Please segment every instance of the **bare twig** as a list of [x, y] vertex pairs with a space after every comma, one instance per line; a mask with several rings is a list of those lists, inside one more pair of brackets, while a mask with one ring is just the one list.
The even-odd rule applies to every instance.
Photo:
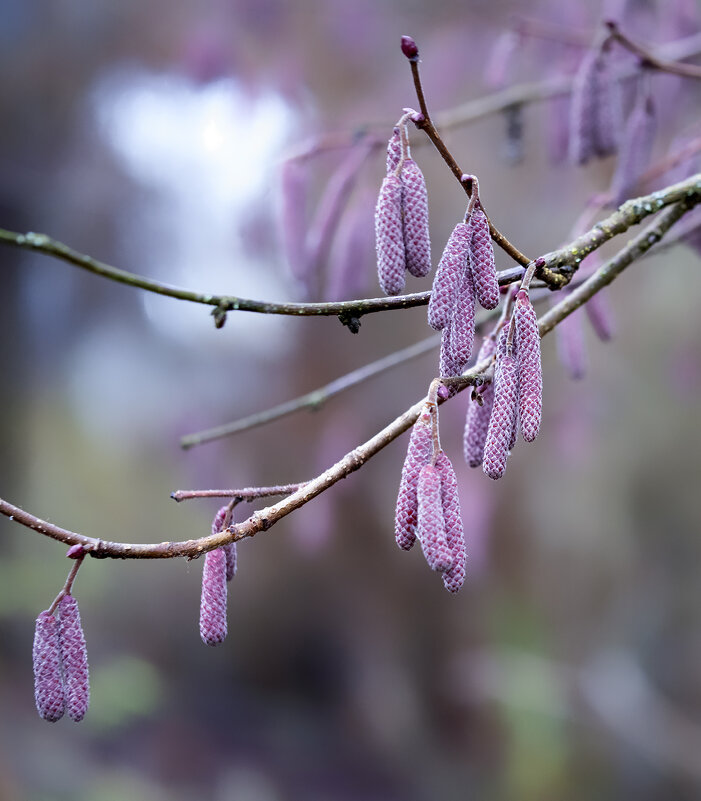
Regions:
[[179, 490], [171, 493], [171, 498], [178, 502], [190, 499], [221, 498], [230, 497], [237, 502], [246, 501], [250, 502], [259, 498], [290, 494], [297, 491], [306, 481], [293, 484], [279, 485], [264, 487], [252, 487], [237, 489], [186, 490]]

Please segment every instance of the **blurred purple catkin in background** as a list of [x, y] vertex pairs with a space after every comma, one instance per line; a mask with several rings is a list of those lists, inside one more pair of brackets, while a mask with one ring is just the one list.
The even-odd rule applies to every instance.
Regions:
[[298, 159], [284, 161], [281, 167], [280, 186], [281, 217], [280, 224], [283, 248], [291, 274], [297, 280], [304, 283], [308, 280], [309, 263], [305, 244], [307, 233], [307, 199], [309, 187], [309, 166]]
[[35, 687], [35, 699], [38, 713], [45, 720], [52, 722], [59, 720], [64, 714], [65, 706], [64, 687], [61, 672], [58, 625], [57, 619], [47, 611], [43, 611], [37, 618], [33, 646], [33, 663]]
[[90, 695], [87, 650], [77, 600], [69, 593], [61, 599], [58, 606], [59, 640], [61, 662], [63, 669], [66, 703], [66, 710], [73, 721], [78, 722], [82, 720], [88, 710]]
[[370, 283], [371, 268], [374, 275], [373, 216], [374, 200], [369, 190], [362, 192], [341, 221], [338, 232], [335, 238], [330, 261], [330, 272], [325, 296], [329, 300], [339, 300], [354, 299], [365, 294]]
[[612, 181], [610, 190], [615, 205], [619, 205], [632, 196], [639, 178], [650, 165], [657, 124], [655, 106], [650, 89], [651, 75], [643, 74], [640, 79], [633, 108], [627, 120], [621, 141], [618, 163]]

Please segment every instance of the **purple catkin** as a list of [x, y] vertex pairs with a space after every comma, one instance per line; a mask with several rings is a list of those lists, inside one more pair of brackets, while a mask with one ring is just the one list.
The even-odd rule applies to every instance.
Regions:
[[310, 227], [307, 239], [307, 250], [310, 262], [310, 280], [314, 286], [318, 285], [321, 272], [327, 264], [332, 242], [361, 168], [374, 149], [373, 143], [368, 140], [363, 140], [353, 147], [332, 175], [319, 201], [316, 213]]
[[372, 263], [373, 239], [373, 200], [364, 192], [343, 220], [334, 244], [331, 259], [332, 270], [328, 278], [326, 295], [329, 300], [342, 300], [361, 297], [369, 284], [368, 266]]
[[518, 50], [521, 43], [521, 38], [515, 30], [506, 30], [499, 35], [495, 41], [488, 57], [484, 71], [484, 82], [491, 89], [502, 89], [508, 84], [512, 70], [514, 57]]
[[393, 174], [385, 177], [378, 197], [375, 214], [375, 225], [377, 264], [379, 283], [386, 295], [395, 295], [401, 293], [405, 285], [405, 252], [401, 211], [403, 187], [400, 180]]
[[578, 309], [560, 322], [555, 329], [557, 350], [560, 361], [571, 378], [575, 380], [581, 379], [586, 375], [588, 361], [583, 332], [581, 314]]
[[226, 583], [227, 569], [227, 562], [226, 553], [222, 547], [206, 553], [203, 571], [200, 612], [200, 635], [205, 644], [214, 646], [223, 642], [227, 634], [227, 587]]
[[288, 160], [282, 165], [281, 174], [281, 235], [283, 248], [292, 276], [299, 281], [306, 282], [309, 276], [309, 262], [305, 244], [307, 229], [306, 211], [308, 188], [308, 171], [296, 160]]
[[608, 341], [613, 338], [615, 331], [613, 312], [611, 308], [608, 295], [605, 290], [600, 290], [587, 301], [584, 308], [590, 323], [598, 338], [602, 341]]
[[389, 174], [395, 171], [401, 158], [401, 132], [399, 127], [394, 127], [393, 133], [388, 142], [387, 148], [386, 165], [386, 172]]
[[483, 307], [490, 310], [498, 307], [500, 296], [500, 291], [496, 273], [494, 252], [487, 218], [480, 206], [478, 201], [471, 215], [472, 236], [469, 257], [474, 282], [476, 298]]
[[502, 477], [505, 470], [518, 407], [518, 369], [515, 354], [506, 347], [507, 325], [501, 332], [497, 352], [494, 380], [494, 400], [484, 448], [483, 469], [486, 475], [494, 479]]
[[403, 199], [403, 216], [406, 262], [406, 268], [414, 277], [424, 277], [431, 271], [431, 255], [428, 214], [428, 202], [426, 185], [424, 177], [416, 162], [408, 157], [403, 163], [400, 177], [404, 188]]
[[441, 476], [434, 465], [426, 464], [421, 468], [417, 484], [417, 499], [418, 505], [416, 535], [420, 541], [425, 558], [432, 570], [440, 572], [444, 572], [452, 566], [453, 560], [452, 551], [448, 546], [441, 494]]
[[404, 550], [409, 550], [414, 544], [416, 535], [417, 513], [418, 509], [417, 488], [420, 469], [431, 461], [433, 444], [432, 433], [432, 417], [430, 412], [424, 411], [413, 426], [402, 471], [396, 507], [395, 522], [395, 538], [398, 546]]
[[594, 156], [606, 157], [617, 151], [617, 138], [620, 125], [620, 100], [618, 84], [608, 69], [609, 55], [595, 48], [586, 54], [575, 77], [572, 92], [570, 124], [570, 158], [576, 164], [585, 164]]
[[[236, 543], [233, 542], [221, 547], [225, 555], [226, 561], [226, 580], [230, 581], [236, 573], [237, 565], [237, 550]], [[217, 534], [223, 530], [227, 514], [230, 504], [226, 504], [217, 511], [212, 523], [212, 534]]]
[[460, 222], [455, 227], [449, 238], [442, 255], [435, 276], [428, 308], [428, 321], [430, 326], [436, 330], [444, 329], [450, 323], [462, 277], [467, 269], [468, 265], [468, 255], [471, 244], [471, 224]]
[[77, 602], [73, 596], [67, 594], [58, 603], [59, 646], [64, 679], [66, 702], [66, 709], [70, 718], [76, 722], [81, 721], [87, 712], [90, 695], [87, 650]]
[[623, 135], [618, 162], [612, 181], [610, 192], [616, 205], [620, 205], [631, 196], [640, 177], [649, 165], [652, 153], [656, 128], [656, 118], [654, 104], [650, 95], [640, 87], [634, 107], [627, 121]]
[[35, 699], [38, 712], [43, 719], [53, 723], [58, 720], [64, 715], [65, 705], [64, 688], [61, 673], [61, 665], [59, 644], [58, 621], [48, 610], [40, 613], [36, 621], [33, 649], [33, 663], [35, 687]]
[[536, 313], [526, 292], [519, 291], [514, 310], [516, 332], [519, 397], [518, 411], [522, 436], [526, 442], [532, 442], [537, 437], [541, 423], [543, 386], [540, 347], [540, 338]]
[[[473, 399], [469, 402], [463, 440], [463, 450], [465, 460], [469, 466], [476, 467], [482, 464], [485, 444], [494, 398], [494, 386], [492, 381], [476, 390], [482, 399], [482, 404]], [[496, 349], [496, 340], [492, 335], [484, 339], [477, 359], [478, 363], [492, 356]]]
[[562, 164], [568, 157], [570, 134], [570, 95], [562, 95], [551, 98], [547, 103], [547, 115], [548, 119], [546, 132], [548, 156], [551, 164]]
[[470, 359], [474, 342], [475, 324], [475, 290], [471, 272], [469, 268], [464, 272], [459, 290], [457, 295], [450, 325], [450, 342], [452, 362], [456, 375], [462, 373]]
[[442, 575], [444, 585], [449, 592], [457, 593], [465, 581], [466, 552], [466, 546], [458, 490], [457, 478], [451, 462], [444, 452], [440, 451], [436, 460], [436, 467], [441, 479], [441, 498], [447, 543], [451, 553], [452, 564]]

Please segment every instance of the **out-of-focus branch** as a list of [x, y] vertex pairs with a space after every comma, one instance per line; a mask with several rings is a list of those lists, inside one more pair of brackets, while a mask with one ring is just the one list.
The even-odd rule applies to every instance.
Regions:
[[694, 65], [672, 61], [666, 61], [657, 57], [654, 53], [632, 40], [620, 30], [617, 21], [609, 20], [605, 23], [613, 38], [626, 49], [638, 57], [643, 65], [660, 71], [688, 78], [701, 79], [701, 67]]
[[[162, 542], [158, 544], [134, 544], [103, 541], [63, 529], [40, 519], [4, 500], [0, 500], [0, 513], [33, 530], [70, 545], [80, 544], [95, 558], [165, 558], [182, 557], [193, 558], [230, 542], [253, 536], [267, 530], [277, 522], [365, 464], [368, 460], [412, 426], [421, 412], [426, 399], [421, 399], [371, 438], [354, 449], [320, 475], [302, 485], [294, 492], [272, 506], [256, 511], [245, 521], [232, 525], [218, 533], [195, 539], [177, 542]], [[542, 338], [560, 322], [617, 277], [623, 270], [660, 240], [676, 221], [701, 200], [701, 191], [680, 190], [684, 183], [672, 187], [673, 193], [679, 193], [677, 204], [664, 211], [586, 281], [539, 319], [539, 330]], [[482, 380], [491, 363], [491, 359], [485, 359], [465, 372], [458, 381], [451, 379], [451, 384], [459, 390]]]
[[185, 490], [179, 490], [171, 493], [171, 498], [177, 502], [192, 499], [221, 498], [232, 498], [239, 502], [246, 501], [250, 502], [265, 497], [290, 494], [297, 491], [306, 482], [300, 482], [292, 484], [262, 487], [252, 487], [236, 489]]

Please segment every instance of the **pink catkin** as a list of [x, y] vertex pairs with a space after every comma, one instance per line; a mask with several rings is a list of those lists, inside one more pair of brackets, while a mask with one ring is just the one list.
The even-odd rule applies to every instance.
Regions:
[[608, 341], [613, 338], [615, 331], [615, 326], [613, 313], [606, 290], [600, 290], [587, 301], [584, 308], [590, 323], [598, 338], [602, 341]]
[[411, 159], [405, 159], [402, 166], [401, 179], [404, 188], [403, 199], [403, 217], [406, 260], [406, 268], [414, 277], [424, 277], [431, 271], [431, 254], [429, 230], [428, 201], [425, 179], [418, 165]]
[[398, 177], [389, 174], [383, 181], [376, 205], [375, 219], [376, 248], [378, 276], [381, 288], [388, 295], [400, 294], [405, 285], [405, 250], [403, 234], [403, 226], [401, 212], [403, 187]]
[[468, 267], [464, 273], [456, 298], [450, 326], [450, 336], [451, 356], [455, 374], [460, 374], [466, 367], [471, 357], [474, 340], [475, 326], [475, 291], [471, 272]]
[[468, 256], [471, 243], [471, 227], [468, 223], [460, 222], [455, 227], [449, 238], [442, 255], [435, 275], [428, 310], [428, 321], [430, 326], [436, 330], [444, 329], [450, 322], [462, 278], [468, 266]]
[[[482, 402], [481, 406], [477, 400], [471, 400], [468, 407], [463, 440], [463, 450], [465, 460], [469, 466], [476, 467], [482, 464], [484, 451], [484, 447], [491, 415], [494, 397], [494, 385], [492, 382], [478, 389]], [[492, 335], [484, 339], [477, 359], [478, 363], [493, 355], [496, 349], [496, 340]]]
[[281, 226], [282, 244], [292, 276], [298, 280], [306, 282], [308, 278], [309, 266], [305, 242], [307, 230], [306, 210], [308, 189], [308, 173], [301, 164], [294, 160], [288, 160], [283, 164], [281, 172]]
[[518, 408], [518, 369], [515, 355], [505, 347], [507, 327], [502, 330], [497, 351], [494, 380], [495, 390], [494, 400], [484, 448], [483, 469], [486, 475], [494, 479], [502, 477], [505, 471]]
[[419, 416], [412, 430], [402, 471], [396, 507], [395, 522], [395, 538], [398, 546], [404, 550], [409, 550], [414, 544], [416, 536], [417, 515], [418, 509], [417, 490], [419, 475], [422, 467], [430, 462], [432, 454], [432, 417], [430, 412], [424, 412]]
[[650, 163], [654, 141], [656, 126], [656, 119], [654, 106], [651, 96], [641, 88], [634, 107], [626, 123], [617, 166], [610, 189], [615, 204], [619, 205], [632, 195], [639, 179]]
[[[226, 580], [230, 581], [236, 573], [237, 565], [237, 547], [235, 541], [221, 547], [221, 550], [224, 552], [226, 561]], [[228, 510], [228, 503], [217, 511], [212, 523], [212, 533], [216, 534], [222, 531]]]
[[441, 497], [447, 544], [451, 554], [452, 564], [442, 575], [444, 585], [449, 592], [454, 593], [458, 592], [465, 580], [466, 557], [466, 546], [458, 490], [457, 478], [451, 462], [445, 453], [441, 450], [436, 460], [436, 468], [441, 480]]
[[64, 715], [65, 705], [65, 699], [63, 682], [61, 674], [61, 665], [59, 643], [58, 620], [46, 610], [37, 617], [33, 647], [33, 663], [35, 686], [35, 699], [38, 712], [43, 719], [53, 723], [58, 720]]
[[575, 380], [583, 379], [587, 371], [588, 361], [580, 310], [577, 310], [559, 323], [555, 329], [558, 356], [570, 377]]
[[394, 127], [393, 133], [388, 142], [387, 148], [386, 165], [387, 175], [395, 171], [401, 158], [401, 133], [399, 127]]
[[227, 591], [226, 578], [227, 572], [226, 555], [222, 547], [206, 553], [203, 571], [200, 613], [200, 635], [205, 644], [214, 646], [223, 642], [227, 634]]
[[537, 316], [528, 296], [525, 292], [519, 292], [514, 310], [516, 329], [519, 399], [518, 411], [523, 439], [527, 442], [532, 442], [538, 435], [542, 413], [542, 393], [543, 389], [539, 334]]
[[90, 697], [88, 663], [86, 645], [77, 602], [73, 596], [65, 595], [58, 604], [59, 642], [60, 653], [63, 670], [66, 701], [66, 709], [70, 718], [76, 722], [81, 721], [87, 712]]
[[443, 572], [447, 570], [453, 565], [453, 556], [447, 540], [441, 493], [441, 477], [435, 466], [428, 464], [421, 468], [417, 485], [417, 497], [418, 505], [416, 534], [421, 544], [425, 559], [433, 571]]
[[478, 202], [471, 216], [472, 236], [469, 257], [475, 288], [476, 298], [483, 307], [490, 310], [499, 306], [500, 292], [496, 273], [494, 251], [487, 219]]

